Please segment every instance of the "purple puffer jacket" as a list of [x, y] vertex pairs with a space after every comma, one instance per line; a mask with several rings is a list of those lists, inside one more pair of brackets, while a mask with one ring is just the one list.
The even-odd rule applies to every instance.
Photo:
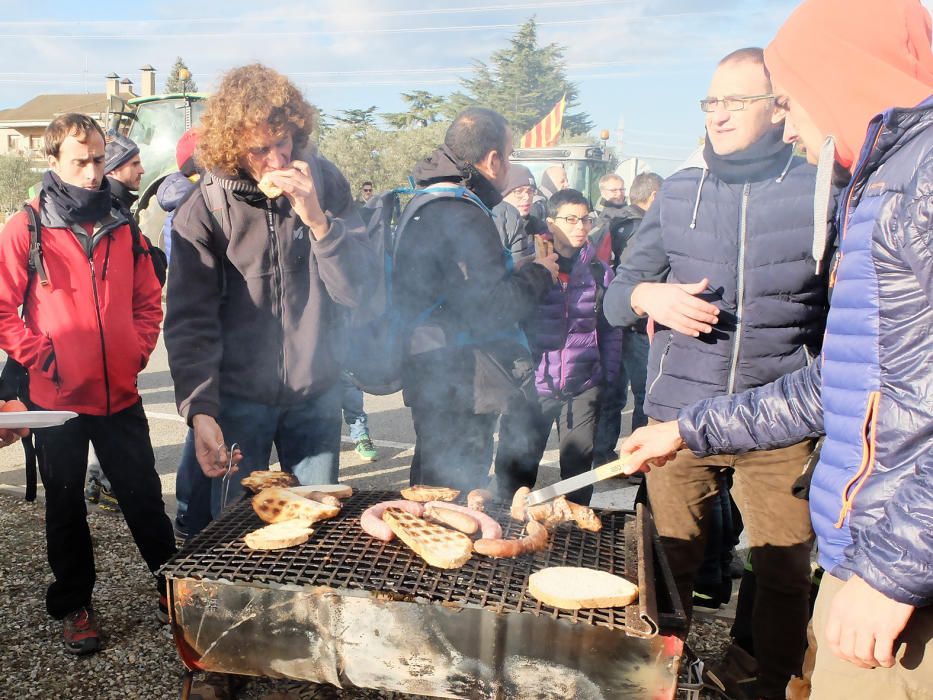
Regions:
[[[596, 258], [595, 250], [588, 242], [582, 249], [571, 271], [568, 284], [555, 283], [539, 304], [534, 316], [524, 325], [532, 352], [538, 362], [536, 370], [536, 387], [539, 395], [547, 397], [573, 397], [599, 384], [615, 382], [619, 371], [622, 347], [622, 330], [610, 326], [601, 313], [598, 321], [596, 309], [597, 287], [591, 264]], [[599, 262], [603, 277], [604, 290], [613, 279], [613, 273], [606, 263]]]

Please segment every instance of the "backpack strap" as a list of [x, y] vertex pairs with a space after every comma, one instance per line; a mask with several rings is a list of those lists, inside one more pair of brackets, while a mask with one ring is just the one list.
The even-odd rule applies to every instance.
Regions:
[[34, 275], [39, 276], [40, 285], [49, 286], [49, 280], [44, 264], [41, 241], [41, 224], [37, 211], [28, 203], [24, 203], [23, 208], [26, 215], [26, 224], [30, 234], [30, 244], [27, 262], [27, 268], [30, 282]]
[[229, 209], [224, 189], [208, 171], [203, 174], [198, 183], [207, 206], [212, 228], [211, 247], [219, 259], [218, 272], [222, 298], [226, 295], [227, 285], [224, 257], [226, 252], [226, 237], [224, 232], [230, 230], [230, 222]]

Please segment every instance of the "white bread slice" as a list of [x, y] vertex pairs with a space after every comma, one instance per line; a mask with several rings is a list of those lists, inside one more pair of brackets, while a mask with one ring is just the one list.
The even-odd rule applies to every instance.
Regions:
[[450, 502], [455, 500], [459, 495], [460, 491], [446, 487], [442, 487], [422, 485], [415, 485], [407, 488], [401, 489], [401, 494], [404, 499], [416, 502], [426, 503], [432, 501], [441, 501]]
[[335, 516], [342, 510], [338, 506], [322, 503], [302, 497], [284, 488], [269, 488], [262, 491], [252, 498], [252, 506], [257, 515], [264, 521], [268, 523], [275, 523], [287, 520], [296, 519], [306, 520], [312, 523]]
[[350, 486], [342, 484], [320, 484], [318, 485], [311, 485], [291, 486], [288, 490], [298, 495], [306, 498], [312, 493], [325, 493], [340, 499], [352, 497], [353, 490]]
[[529, 577], [528, 592], [536, 599], [547, 605], [563, 609], [575, 610], [585, 608], [621, 607], [630, 604], [638, 599], [638, 587], [624, 578], [602, 571], [577, 567], [549, 567], [536, 572]]
[[430, 565], [445, 569], [459, 568], [471, 558], [473, 549], [472, 540], [464, 534], [428, 522], [412, 514], [397, 508], [388, 507], [381, 518], [399, 538]]
[[313, 532], [310, 522], [306, 520], [294, 519], [271, 524], [248, 533], [244, 538], [245, 542], [250, 549], [259, 550], [272, 550], [285, 548], [306, 542]]

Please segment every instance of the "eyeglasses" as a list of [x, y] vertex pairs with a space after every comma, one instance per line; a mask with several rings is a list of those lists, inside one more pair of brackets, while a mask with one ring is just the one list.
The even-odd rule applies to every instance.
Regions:
[[373, 189], [371, 188], [362, 188], [362, 192], [373, 192]]
[[552, 217], [555, 220], [562, 220], [572, 227], [580, 223], [585, 227], [590, 226], [594, 223], [595, 217], [591, 214], [584, 217], [580, 217], [573, 215]]
[[766, 94], [747, 96], [731, 96], [720, 98], [706, 98], [699, 101], [700, 107], [703, 112], [708, 113], [714, 112], [721, 103], [726, 111], [740, 111], [745, 109], [746, 104], [762, 100], [774, 99], [775, 95], [770, 93]]

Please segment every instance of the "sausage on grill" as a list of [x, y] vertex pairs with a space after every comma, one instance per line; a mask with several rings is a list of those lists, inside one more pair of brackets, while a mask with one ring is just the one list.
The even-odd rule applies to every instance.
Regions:
[[388, 507], [398, 508], [419, 517], [423, 515], [424, 507], [421, 503], [405, 500], [396, 500], [378, 503], [372, 506], [362, 513], [360, 520], [361, 527], [366, 533], [375, 538], [386, 542], [391, 541], [395, 536], [391, 529], [382, 519], [382, 515]]
[[495, 540], [481, 539], [474, 542], [474, 551], [487, 556], [499, 558], [514, 558], [526, 554], [546, 549], [548, 542], [548, 531], [542, 524], [531, 520], [526, 526], [526, 536], [520, 539]]
[[482, 531], [482, 537], [485, 539], [494, 540], [501, 539], [502, 535], [502, 529], [498, 522], [486, 514], [469, 508], [447, 502], [438, 501], [426, 504], [426, 507], [432, 507], [435, 511], [438, 509], [446, 509], [469, 517], [477, 522]]

